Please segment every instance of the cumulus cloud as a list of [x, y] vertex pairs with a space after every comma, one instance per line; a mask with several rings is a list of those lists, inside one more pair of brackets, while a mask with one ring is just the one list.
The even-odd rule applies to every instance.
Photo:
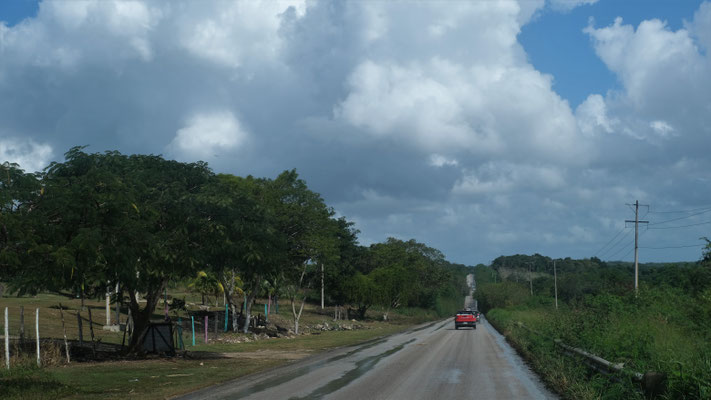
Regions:
[[537, 157], [556, 154], [561, 161], [579, 162], [590, 154], [584, 138], [579, 135], [574, 117], [567, 103], [551, 90], [550, 77], [543, 75], [527, 66], [507, 67], [474, 64], [468, 67], [440, 59], [434, 59], [422, 64], [404, 66], [366, 61], [358, 66], [349, 78], [350, 94], [335, 110], [335, 116], [363, 129], [369, 134], [380, 136], [392, 136], [428, 150], [466, 149], [473, 153], [493, 155], [507, 153], [523, 157]]
[[175, 137], [169, 146], [169, 152], [179, 158], [185, 160], [194, 161], [198, 159], [205, 160], [214, 158], [221, 153], [234, 152], [244, 145], [249, 135], [242, 128], [239, 122], [231, 112], [227, 111], [196, 114], [188, 119], [183, 127], [177, 131]]
[[494, 194], [510, 192], [516, 190], [547, 191], [559, 189], [565, 184], [565, 177], [563, 171], [557, 168], [549, 166], [541, 166], [523, 165], [506, 162], [490, 162], [473, 171], [467, 171], [463, 177], [454, 186], [453, 193], [461, 195], [476, 194]]
[[196, 56], [227, 67], [239, 67], [246, 63], [254, 65], [263, 62], [272, 62], [278, 58], [282, 50], [283, 41], [279, 34], [282, 16], [287, 10], [292, 10], [298, 16], [302, 16], [306, 8], [306, 0], [296, 0], [292, 1], [269, 1], [259, 2], [253, 1], [241, 2], [188, 2], [181, 5], [189, 8], [191, 12], [179, 15], [179, 19], [184, 22], [178, 29], [182, 46]]
[[557, 10], [568, 11], [573, 9], [582, 5], [588, 5], [596, 3], [599, 0], [549, 0], [552, 8]]
[[524, 25], [535, 22], [536, 13], [566, 11], [594, 0], [563, 0], [414, 2], [270, 1], [139, 1], [80, 0], [41, 2], [38, 15], [11, 26], [0, 22], [0, 124], [5, 131], [24, 134], [0, 139], [0, 154], [30, 170], [41, 168], [58, 155], [53, 150], [88, 144], [92, 151], [161, 152], [184, 161], [208, 160], [215, 171], [271, 177], [293, 167], [343, 215], [357, 222], [365, 242], [379, 241], [390, 235], [415, 238], [441, 248], [457, 262], [517, 252], [546, 252], [565, 239], [569, 250], [582, 257], [591, 241], [603, 237], [614, 221], [627, 219], [620, 205], [637, 199], [682, 204], [708, 201], [708, 144], [711, 110], [708, 54], [711, 6], [704, 2], [683, 29], [673, 30], [661, 20], [647, 20], [634, 27], [619, 20], [608, 26], [589, 25], [585, 30], [595, 51], [620, 82], [619, 91], [601, 87], [574, 110], [555, 90], [555, 77], [536, 70], [518, 39]]
[[459, 162], [456, 159], [447, 157], [439, 154], [432, 154], [429, 158], [429, 164], [434, 167], [453, 166], [458, 166]]
[[619, 122], [611, 119], [608, 115], [607, 106], [603, 97], [598, 94], [592, 94], [585, 101], [578, 106], [575, 113], [578, 126], [582, 133], [587, 136], [591, 136], [600, 132], [609, 133], [613, 133], [613, 126]]
[[0, 163], [8, 162], [18, 164], [21, 168], [27, 172], [31, 172], [40, 171], [48, 166], [54, 154], [51, 146], [47, 144], [41, 144], [29, 139], [22, 139], [14, 137], [0, 137]]

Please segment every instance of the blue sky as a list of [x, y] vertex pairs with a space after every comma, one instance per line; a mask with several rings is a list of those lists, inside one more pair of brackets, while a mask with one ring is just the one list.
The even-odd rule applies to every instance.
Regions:
[[74, 145], [89, 145], [89, 151], [118, 150], [125, 153], [155, 153], [183, 161], [206, 160], [215, 171], [271, 177], [292, 167], [342, 215], [355, 222], [364, 245], [391, 237], [416, 239], [442, 250], [450, 260], [468, 264], [485, 263], [502, 254], [539, 253], [554, 257], [591, 257], [629, 261], [632, 257], [632, 230], [623, 222], [634, 217], [625, 203], [648, 203], [650, 225], [642, 233], [641, 261], [697, 260], [701, 255], [702, 236], [711, 236], [711, 160], [706, 149], [711, 148], [711, 2], [699, 1], [534, 0], [413, 2], [265, 1], [113, 1], [109, 0], [35, 1], [19, 0], [0, 2], [0, 161], [18, 162], [26, 170], [40, 170]]
[[591, 93], [603, 93], [608, 89], [617, 89], [619, 85], [615, 76], [596, 55], [589, 38], [583, 31], [592, 19], [597, 26], [611, 25], [618, 16], [625, 22], [636, 26], [644, 20], [657, 18], [664, 21], [675, 30], [683, 27], [683, 20], [690, 20], [701, 2], [697, 0], [651, 0], [602, 0], [594, 4], [581, 6], [567, 12], [557, 12], [549, 8], [544, 10], [530, 23], [524, 26], [519, 38], [527, 53], [532, 64], [540, 71], [551, 74], [555, 77], [555, 89], [576, 108]]

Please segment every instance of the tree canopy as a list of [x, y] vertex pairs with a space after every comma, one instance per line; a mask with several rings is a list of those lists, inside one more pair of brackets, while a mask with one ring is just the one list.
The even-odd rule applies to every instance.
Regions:
[[400, 306], [434, 308], [443, 296], [457, 297], [463, 294], [453, 278], [463, 281], [464, 270], [451, 266], [440, 251], [413, 240], [405, 241], [391, 238], [367, 247], [358, 244], [358, 232], [345, 217], [336, 217], [333, 209], [299, 177], [295, 170], [285, 171], [273, 179], [216, 174], [204, 162], [184, 163], [153, 155], [124, 155], [115, 151], [88, 154], [83, 147], [75, 147], [66, 152], [64, 162], [53, 162], [41, 173], [27, 174], [16, 164], [3, 163], [0, 180], [0, 278], [20, 294], [42, 291], [68, 292], [85, 297], [98, 297], [117, 282], [126, 295], [136, 329], [130, 346], [137, 346], [165, 287], [171, 282], [192, 280], [196, 290], [213, 296], [220, 287], [235, 313], [246, 296], [246, 318], [243, 329], [248, 328], [251, 303], [257, 295], [280, 293], [291, 295], [297, 328], [299, 314], [296, 310], [324, 284], [327, 304], [352, 306], [362, 318], [369, 307], [380, 307], [385, 313]]

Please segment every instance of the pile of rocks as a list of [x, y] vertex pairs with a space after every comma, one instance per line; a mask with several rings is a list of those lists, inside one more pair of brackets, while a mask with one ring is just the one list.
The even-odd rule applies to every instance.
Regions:
[[332, 331], [353, 330], [364, 329], [364, 326], [359, 324], [354, 323], [348, 324], [349, 323], [342, 324], [338, 323], [330, 324], [327, 321], [322, 324], [318, 324], [310, 327], [311, 330], [316, 331]]

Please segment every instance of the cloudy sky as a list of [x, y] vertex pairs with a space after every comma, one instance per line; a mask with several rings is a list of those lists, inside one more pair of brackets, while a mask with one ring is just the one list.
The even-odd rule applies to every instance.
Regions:
[[393, 237], [419, 240], [442, 250], [451, 261], [469, 264], [486, 263], [499, 255], [539, 253], [553, 257], [599, 257], [605, 260], [633, 260], [633, 229], [623, 221], [635, 218], [628, 204], [640, 200], [643, 219], [651, 222], [640, 231], [640, 261], [698, 260], [703, 237], [711, 234], [711, 2], [696, 0], [620, 1], [616, 0], [426, 1], [200, 1], [18, 0], [0, 2], [0, 161], [18, 162], [27, 171], [40, 170], [75, 145], [89, 145], [88, 151], [118, 150], [124, 153], [152, 153], [183, 161], [206, 160], [216, 172], [273, 177], [292, 167], [341, 214], [356, 223], [363, 245]]

